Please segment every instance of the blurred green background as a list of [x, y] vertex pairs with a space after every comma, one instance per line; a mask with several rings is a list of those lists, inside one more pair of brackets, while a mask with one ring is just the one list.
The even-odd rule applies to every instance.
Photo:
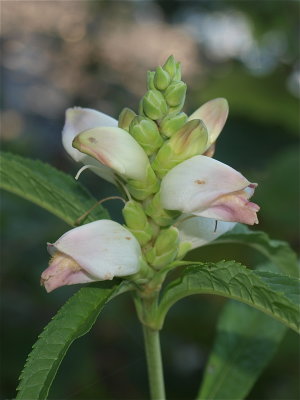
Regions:
[[[98, 109], [116, 118], [124, 106], [137, 110], [139, 98], [144, 94], [146, 71], [162, 63], [171, 53], [182, 62], [183, 78], [189, 85], [185, 111], [189, 114], [206, 101], [216, 97], [227, 97], [230, 107], [229, 119], [218, 141], [215, 158], [242, 172], [249, 180], [260, 183], [253, 200], [261, 206], [259, 230], [265, 230], [271, 237], [288, 241], [297, 251], [299, 232], [299, 86], [300, 76], [297, 32], [299, 28], [299, 3], [292, 1], [152, 1], [2, 1], [1, 42], [3, 53], [1, 64], [2, 89], [1, 125], [2, 149], [47, 162], [74, 176], [78, 168], [62, 149], [61, 136], [65, 109], [74, 105]], [[38, 335], [60, 306], [79, 286], [63, 288], [48, 295], [39, 285], [39, 277], [49, 261], [45, 243], [55, 241], [68, 227], [55, 217], [27, 202], [7, 193], [1, 193], [1, 268], [2, 280], [1, 305], [2, 399], [13, 398], [18, 377], [27, 356]], [[146, 370], [141, 331], [138, 325], [130, 298], [125, 295], [108, 305], [90, 334], [74, 343], [60, 369], [49, 399], [146, 399], [148, 395]], [[207, 296], [194, 296], [180, 302], [171, 311], [162, 334], [163, 354], [168, 395], [170, 399], [192, 399], [196, 392], [214, 339], [214, 327], [224, 302], [222, 298]], [[247, 399], [294, 400], [299, 398], [299, 343], [296, 334], [289, 332], [272, 361], [249, 395]], [[249, 265], [256, 261], [240, 247], [211, 253], [200, 249], [193, 256], [201, 260], [235, 258]], [[87, 171], [80, 178], [99, 199], [115, 193], [115, 188]], [[120, 203], [106, 203], [114, 219], [120, 220]]]

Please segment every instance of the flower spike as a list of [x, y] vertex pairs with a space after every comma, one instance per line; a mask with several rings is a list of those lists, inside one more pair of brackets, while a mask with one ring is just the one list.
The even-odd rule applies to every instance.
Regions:
[[[104, 220], [81, 226], [68, 232], [47, 249], [55, 255], [42, 277], [42, 281], [48, 291], [65, 284], [107, 279], [139, 273], [132, 278], [137, 281], [151, 279], [158, 269], [168, 268], [169, 264], [179, 262], [190, 249], [206, 244], [232, 228], [237, 221], [251, 225], [258, 223], [257, 214], [259, 206], [249, 200], [254, 193], [257, 184], [251, 183], [242, 175], [230, 167], [212, 158], [218, 137], [228, 117], [228, 104], [226, 99], [218, 98], [208, 101], [188, 117], [182, 110], [185, 101], [187, 86], [181, 79], [181, 65], [171, 55], [164, 64], [147, 73], [147, 90], [139, 103], [138, 113], [126, 107], [120, 114], [118, 121], [102, 113], [89, 109], [75, 108], [67, 110], [65, 126], [63, 132], [63, 144], [72, 158], [84, 164], [76, 176], [88, 168], [113, 183], [126, 194], [127, 200], [123, 212], [125, 228], [115, 222]], [[82, 222], [89, 210], [76, 223]]]

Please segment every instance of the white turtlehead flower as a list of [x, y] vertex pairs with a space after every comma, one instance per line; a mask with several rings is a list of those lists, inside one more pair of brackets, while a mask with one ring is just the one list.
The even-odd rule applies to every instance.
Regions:
[[41, 282], [49, 292], [61, 286], [95, 281], [110, 280], [114, 277], [120, 277], [134, 274], [139, 272], [142, 253], [138, 242], [131, 232], [116, 222], [109, 220], [100, 220], [77, 227], [67, 232], [62, 236], [53, 244], [48, 244], [48, 251], [52, 257], [50, 261], [49, 266], [41, 275]]
[[126, 178], [141, 180], [145, 179], [149, 162], [146, 154], [142, 148], [128, 132], [118, 127], [118, 122], [114, 119], [105, 114], [92, 109], [76, 107], [66, 110], [66, 121], [63, 129], [62, 136], [63, 145], [70, 156], [76, 161], [82, 162], [94, 172], [105, 179], [113, 183], [115, 182], [114, 172], [116, 172]]
[[257, 185], [251, 183], [237, 171], [230, 167], [218, 161], [206, 156], [200, 155], [186, 160], [169, 171], [163, 179], [161, 183], [160, 195], [162, 207], [168, 210], [177, 210], [185, 213], [228, 222], [239, 222], [251, 225], [258, 223], [256, 214], [260, 207], [249, 201]]

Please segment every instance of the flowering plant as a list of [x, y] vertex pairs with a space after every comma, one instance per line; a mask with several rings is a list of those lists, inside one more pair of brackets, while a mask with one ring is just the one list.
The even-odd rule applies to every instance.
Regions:
[[[138, 114], [127, 107], [121, 112], [118, 121], [98, 111], [77, 107], [68, 109], [62, 135], [63, 145], [70, 156], [82, 165], [75, 179], [87, 168], [118, 187], [122, 195], [111, 197], [123, 201], [123, 225], [109, 219], [108, 214], [99, 204], [111, 198], [102, 200], [94, 205], [90, 194], [77, 183], [47, 166], [36, 167], [32, 162], [6, 154], [2, 156], [2, 166], [6, 166], [1, 186], [43, 206], [73, 225], [72, 229], [65, 233], [54, 243], [49, 243], [50, 263], [41, 276], [41, 283], [48, 292], [65, 285], [89, 283], [69, 300], [45, 329], [29, 357], [22, 373], [17, 398], [38, 399], [45, 398], [66, 350], [72, 341], [89, 330], [106, 302], [125, 292], [131, 292], [144, 333], [151, 398], [164, 399], [165, 393], [159, 335], [169, 308], [180, 299], [191, 294], [202, 293], [225, 296], [253, 307], [241, 309], [239, 303], [228, 303], [221, 318], [221, 325], [226, 321], [229, 331], [235, 332], [238, 317], [241, 337], [248, 334], [249, 327], [254, 316], [261, 322], [254, 328], [253, 338], [261, 336], [261, 327], [276, 329], [275, 340], [268, 343], [266, 352], [255, 360], [254, 372], [249, 376], [239, 376], [240, 385], [225, 384], [213, 395], [212, 390], [218, 379], [218, 375], [234, 350], [228, 344], [225, 360], [217, 360], [213, 351], [197, 399], [220, 398], [229, 390], [231, 398], [242, 398], [246, 395], [285, 331], [284, 325], [299, 332], [299, 319], [296, 294], [299, 283], [294, 255], [284, 243], [272, 241], [262, 232], [252, 232], [241, 224], [253, 225], [258, 223], [259, 206], [250, 201], [257, 185], [248, 181], [242, 174], [213, 158], [216, 141], [228, 117], [228, 102], [222, 98], [208, 101], [188, 117], [183, 111], [187, 86], [181, 79], [181, 66], [171, 55], [164, 65], [147, 74], [147, 91], [140, 103]], [[185, 260], [191, 250], [201, 246], [235, 241], [254, 247], [272, 261], [272, 266], [254, 271], [235, 261], [193, 262]], [[22, 186], [14, 186], [11, 171], [19, 168], [31, 178]], [[52, 189], [46, 195], [43, 191], [43, 178], [47, 180]], [[233, 375], [238, 373], [238, 361], [231, 366]], [[215, 349], [220, 345], [217, 334]], [[261, 312], [273, 317], [276, 321], [271, 320]], [[57, 332], [62, 332], [58, 340]]]

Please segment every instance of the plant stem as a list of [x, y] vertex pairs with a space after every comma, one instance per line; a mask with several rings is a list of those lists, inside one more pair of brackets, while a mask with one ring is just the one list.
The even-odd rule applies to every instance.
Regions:
[[154, 330], [145, 325], [143, 325], [144, 340], [147, 362], [149, 383], [151, 396], [151, 400], [165, 400], [165, 393], [162, 362], [160, 344], [159, 334], [159, 330]]

